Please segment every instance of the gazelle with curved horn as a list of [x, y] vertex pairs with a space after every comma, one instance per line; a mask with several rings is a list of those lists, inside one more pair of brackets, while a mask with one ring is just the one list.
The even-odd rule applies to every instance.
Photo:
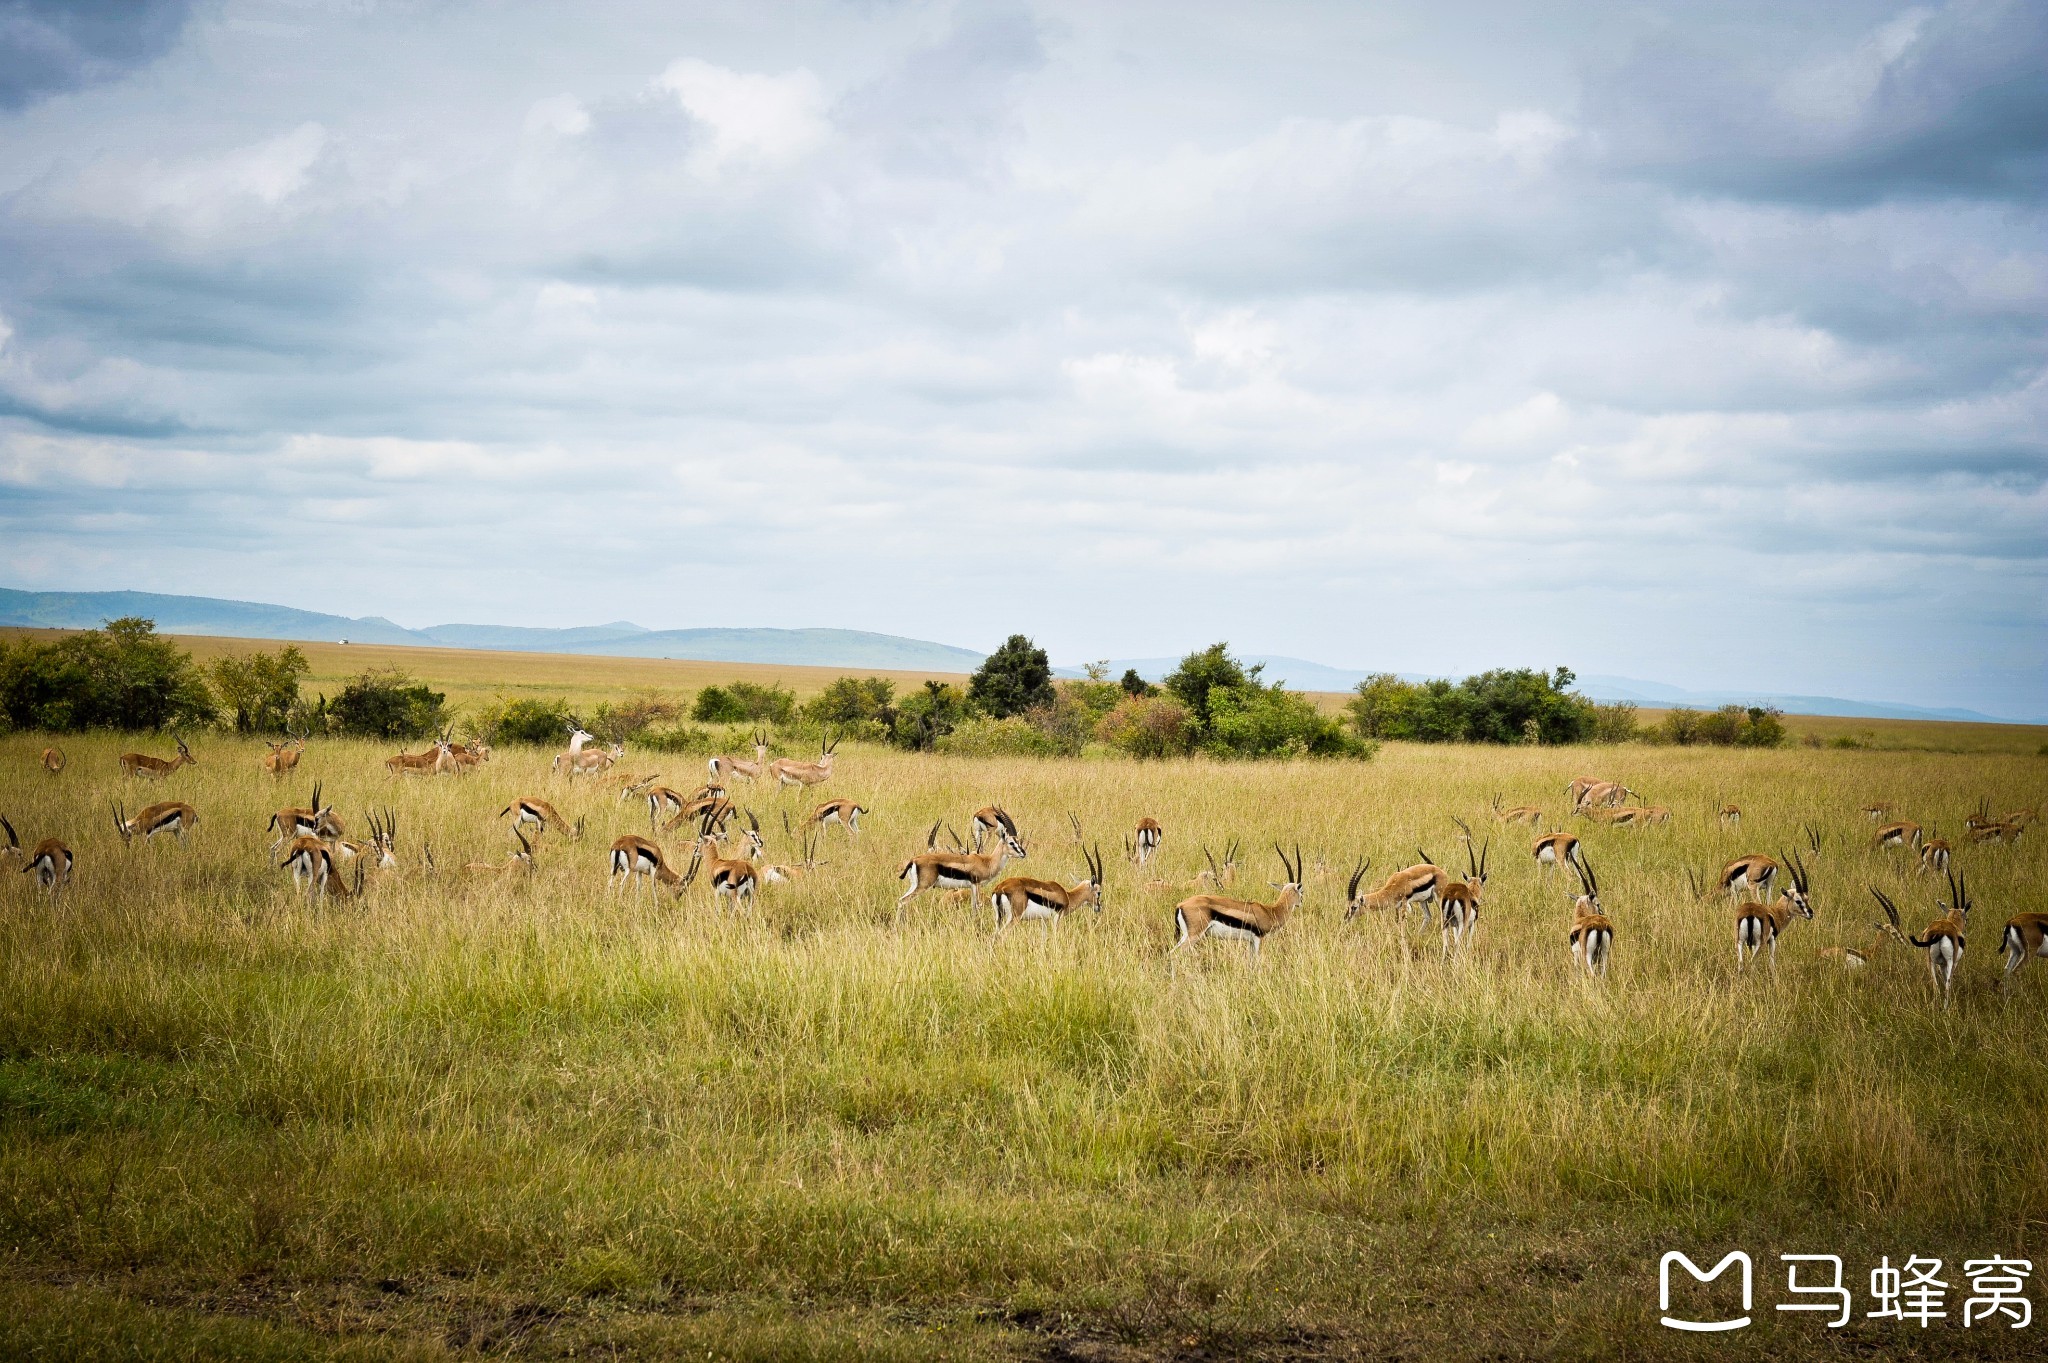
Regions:
[[844, 828], [850, 837], [857, 838], [860, 832], [859, 819], [871, 811], [850, 799], [838, 799], [821, 804], [814, 809], [806, 821], [807, 825], [815, 826], [821, 832], [827, 827], [836, 824]]
[[1969, 830], [1966, 836], [1971, 845], [1980, 845], [1988, 843], [2017, 843], [2023, 834], [2024, 823], [2012, 820], [2001, 820]]
[[261, 768], [275, 779], [280, 779], [294, 772], [305, 750], [307, 736], [287, 730], [288, 738], [283, 742], [267, 742], [268, 751], [261, 759]]
[[1570, 947], [1574, 958], [1589, 974], [1606, 977], [1614, 936], [1614, 929], [1601, 904], [1596, 876], [1582, 852], [1572, 857], [1572, 865], [1578, 876], [1582, 892], [1574, 901], [1572, 926], [1569, 935]]
[[756, 782], [767, 766], [768, 738], [765, 730], [756, 730], [753, 736], [755, 759], [750, 762], [727, 755], [716, 755], [709, 759], [708, 769], [713, 782], [722, 782], [729, 777], [741, 779], [751, 784]]
[[662, 826], [663, 832], [673, 832], [687, 823], [694, 822], [704, 826], [709, 836], [722, 841], [726, 834], [726, 824], [737, 812], [736, 806], [722, 793], [713, 793], [687, 800]]
[[1005, 830], [1012, 836], [1021, 837], [1014, 822], [1004, 809], [992, 803], [976, 811], [971, 818], [970, 829], [973, 850], [980, 852], [990, 834]]
[[176, 801], [157, 802], [145, 807], [132, 819], [126, 817], [125, 810], [110, 801], [115, 826], [124, 844], [130, 843], [135, 836], [142, 836], [146, 843], [160, 832], [172, 834], [181, 844], [185, 843], [198, 818], [196, 810], [189, 804]]
[[532, 844], [527, 840], [522, 829], [515, 823], [512, 830], [520, 845], [520, 851], [509, 854], [504, 862], [472, 862], [465, 865], [464, 869], [467, 873], [480, 874], [495, 874], [518, 869], [531, 873], [535, 870]]
[[657, 819], [665, 813], [673, 819], [689, 802], [691, 797], [686, 796], [670, 787], [657, 784], [643, 792], [648, 805], [650, 833], [655, 829]]
[[1537, 837], [1532, 844], [1532, 855], [1539, 869], [1539, 876], [1570, 864], [1580, 849], [1580, 839], [1574, 834], [1561, 831]]
[[1256, 965], [1264, 938], [1284, 928], [1302, 899], [1301, 855], [1297, 844], [1292, 864], [1276, 842], [1275, 849], [1283, 863], [1286, 880], [1273, 886], [1280, 891], [1275, 901], [1261, 902], [1210, 894], [1195, 895], [1176, 904], [1174, 915], [1177, 937], [1168, 953], [1169, 957], [1191, 941], [1210, 936], [1247, 942], [1251, 964]]
[[514, 827], [533, 826], [537, 836], [547, 833], [551, 828], [565, 828], [569, 842], [580, 841], [586, 822], [581, 818], [570, 824], [549, 801], [539, 797], [525, 796], [516, 799], [499, 813], [499, 818], [514, 815]]
[[1532, 805], [1521, 805], [1513, 807], [1504, 807], [1502, 794], [1498, 792], [1493, 798], [1492, 811], [1497, 822], [1505, 824], [1521, 824], [1539, 830], [1544, 814], [1540, 807]]
[[1924, 834], [1919, 824], [1908, 821], [1895, 821], [1884, 825], [1877, 831], [1872, 846], [1883, 848], [1910, 847], [1916, 850], [1922, 845]]
[[788, 758], [778, 758], [768, 765], [768, 772], [777, 779], [778, 787], [798, 786], [806, 788], [823, 782], [831, 777], [838, 738], [821, 742], [821, 755], [816, 762], [802, 762]]
[[1354, 871], [1344, 921], [1348, 922], [1362, 911], [1379, 912], [1401, 909], [1405, 918], [1407, 909], [1415, 907], [1426, 908], [1437, 900], [1439, 885], [1449, 883], [1440, 868], [1418, 849], [1422, 862], [1391, 874], [1362, 896], [1355, 887], [1370, 864], [1369, 857]]
[[946, 890], [968, 889], [971, 910], [978, 913], [980, 888], [995, 878], [1012, 856], [1022, 861], [1026, 856], [1025, 846], [1011, 824], [999, 826], [996, 845], [988, 852], [928, 850], [905, 860], [896, 875], [907, 887], [897, 901], [896, 918], [900, 924], [903, 905], [917, 894], [935, 888]]
[[291, 870], [295, 888], [304, 888], [309, 895], [318, 890], [333, 876], [335, 868], [333, 851], [326, 842], [309, 834], [296, 835], [284, 849], [284, 860], [277, 864], [279, 868]]
[[1581, 776], [1575, 778], [1568, 783], [1565, 790], [1574, 808], [1581, 803], [1587, 791], [1593, 787], [1609, 784], [1597, 777]]
[[321, 803], [322, 785], [316, 781], [312, 791], [310, 807], [291, 807], [274, 811], [266, 830], [277, 834], [269, 849], [274, 853], [286, 843], [299, 836], [310, 836], [321, 839], [339, 839], [345, 835], [344, 825], [332, 806]]
[[[717, 900], [721, 905], [729, 896], [741, 907], [751, 906], [760, 879], [755, 863], [744, 857], [726, 858], [716, 848], [713, 811], [707, 811], [703, 818], [692, 861], [701, 858], [704, 872]], [[752, 826], [753, 842], [759, 843], [757, 820]], [[707, 847], [711, 849], [710, 856], [702, 856]]]
[[1749, 854], [1732, 860], [1723, 867], [1716, 882], [1716, 888], [1739, 900], [1748, 892], [1753, 892], [1760, 901], [1769, 899], [1771, 888], [1780, 871], [1780, 862], [1764, 854]]
[[[801, 860], [794, 863], [773, 863], [759, 867], [762, 880], [770, 884], [794, 882], [825, 863], [816, 860], [817, 827], [807, 826], [801, 842]], [[795, 842], [786, 811], [783, 817], [786, 834]]]
[[380, 812], [372, 809], [367, 816], [371, 835], [368, 841], [337, 839], [332, 845], [334, 852], [343, 859], [362, 861], [380, 871], [399, 869], [400, 864], [395, 854], [395, 837], [396, 821], [395, 812], [388, 808]]
[[1475, 861], [1469, 840], [1466, 844], [1468, 874], [1466, 880], [1441, 883], [1436, 890], [1439, 904], [1443, 955], [1446, 959], [1467, 944], [1476, 930], [1482, 900], [1488, 877], [1487, 864], [1490, 847], [1490, 839], [1481, 849]]
[[177, 754], [171, 759], [162, 759], [136, 752], [122, 753], [118, 759], [123, 776], [160, 780], [174, 772], [183, 765], [197, 765], [197, 760], [191, 753], [184, 740], [180, 738], [176, 740]]
[[40, 758], [40, 764], [46, 774], [53, 775], [60, 773], [65, 767], [67, 758], [60, 748], [53, 746], [43, 749]]
[[1146, 815], [1138, 821], [1131, 847], [1135, 864], [1142, 867], [1158, 852], [1163, 841], [1163, 828], [1157, 819]]
[[1032, 919], [1052, 922], [1055, 927], [1070, 910], [1091, 906], [1098, 915], [1104, 907], [1103, 893], [1104, 877], [1100, 849], [1098, 843], [1093, 851], [1083, 848], [1083, 855], [1088, 873], [1087, 879], [1071, 887], [1055, 882], [1026, 877], [1011, 877], [996, 884], [990, 892], [996, 920], [996, 936], [1000, 937], [1013, 922]]
[[667, 865], [666, 858], [659, 846], [649, 839], [631, 833], [616, 838], [609, 851], [609, 891], [617, 891], [621, 883], [619, 877], [624, 875], [629, 886], [637, 877], [645, 877], [650, 897], [657, 885], [669, 886], [679, 898], [689, 887], [701, 862], [701, 853], [693, 859], [687, 872], [680, 875]]
[[1737, 967], [1739, 971], [1768, 945], [1772, 967], [1775, 971], [1775, 948], [1777, 940], [1791, 925], [1796, 917], [1811, 920], [1814, 916], [1806, 868], [1796, 852], [1783, 860], [1790, 879], [1790, 885], [1771, 903], [1743, 903], [1738, 905], [1735, 918]]
[[1897, 906], [1881, 891], [1871, 886], [1871, 892], [1883, 908], [1892, 927], [1909, 944], [1924, 951], [1932, 980], [1945, 1008], [1950, 1005], [1953, 980], [1964, 951], [1967, 915], [1971, 908], [1965, 879], [1949, 873], [1950, 900], [1943, 906], [1947, 912], [1928, 926], [1923, 937], [1903, 934]]

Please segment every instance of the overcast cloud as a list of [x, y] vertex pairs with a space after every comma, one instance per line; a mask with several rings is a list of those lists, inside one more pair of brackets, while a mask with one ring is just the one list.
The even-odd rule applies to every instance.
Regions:
[[849, 626], [983, 647], [1022, 629], [1063, 659], [1170, 654], [1215, 640], [1344, 665], [1442, 672], [1556, 662], [1705, 689], [1778, 689], [2048, 716], [2048, 234], [2048, 9], [2036, 3], [1480, 4], [481, 4], [255, 0], [91, 6], [0, 0], [0, 580], [13, 587], [185, 591], [431, 623]]

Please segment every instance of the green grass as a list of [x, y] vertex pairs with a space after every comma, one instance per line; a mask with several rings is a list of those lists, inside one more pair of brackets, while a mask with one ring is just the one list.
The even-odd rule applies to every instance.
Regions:
[[[701, 889], [679, 903], [607, 896], [603, 848], [646, 818], [596, 785], [552, 782], [542, 753], [505, 753], [470, 780], [395, 781], [368, 745], [317, 742], [286, 789], [256, 774], [261, 745], [214, 738], [163, 788], [122, 787], [112, 738], [69, 741], [66, 773], [46, 779], [24, 735], [0, 741], [0, 804], [27, 841], [57, 832], [80, 853], [79, 884], [53, 904], [11, 873], [0, 904], [0, 1354], [69, 1357], [571, 1355], [786, 1357], [1688, 1356], [1705, 1348], [1655, 1325], [1657, 1256], [1749, 1248], [1764, 1303], [1782, 1299], [1777, 1252], [1841, 1252], [1855, 1281], [1882, 1255], [2027, 1253], [2048, 1217], [2046, 969], [2003, 998], [1993, 985], [1997, 924], [2040, 903], [2040, 842], [1959, 852], [1979, 904], [1956, 1006], [1939, 1011], [1917, 961], [1886, 953], [1855, 978], [1825, 967], [1818, 947], [1870, 940], [1870, 883], [1890, 888], [1916, 924], [1933, 916], [1934, 886], [1867, 842], [1858, 804], [1882, 796], [1925, 823], [2038, 802], [2038, 758], [1924, 753], [1389, 748], [1371, 765], [974, 761], [848, 748], [827, 788], [875, 809], [857, 847], [834, 831], [816, 878], [768, 890], [749, 916], [720, 916]], [[894, 871], [939, 816], [956, 823], [993, 798], [1018, 816], [1036, 874], [1077, 875], [1068, 811], [1111, 853], [1107, 911], [1049, 932], [1025, 923], [996, 945], [964, 904], [921, 896], [893, 932]], [[1678, 813], [1669, 829], [1584, 831], [1620, 940], [1605, 984], [1575, 978], [1565, 946], [1566, 897], [1485, 814], [1495, 791], [1563, 813], [1562, 785], [1582, 769], [1613, 773]], [[1451, 861], [1453, 813], [1493, 836], [1496, 873], [1471, 955], [1444, 964], [1433, 930], [1340, 917], [1350, 859], [1405, 865], [1418, 842]], [[1241, 948], [1205, 942], [1168, 968], [1172, 889], [1143, 887], [1153, 873], [1181, 880], [1236, 834], [1252, 890], [1278, 868], [1269, 843], [1300, 840], [1314, 869], [1307, 906], [1249, 971]], [[406, 873], [372, 878], [365, 904], [308, 906], [267, 862], [263, 819], [318, 779], [354, 825], [371, 805], [398, 808]], [[1815, 872], [1820, 917], [1787, 937], [1777, 973], [1734, 977], [1730, 910], [1691, 901], [1682, 871], [1789, 845], [1808, 822], [1826, 834]], [[581, 844], [544, 841], [533, 877], [463, 877], [452, 868], [511, 846], [495, 811], [531, 791], [592, 822]], [[106, 817], [107, 795], [190, 799], [203, 815], [191, 846], [121, 847]], [[1857, 1324], [1854, 1348], [2018, 1358], [2033, 1334]], [[1767, 1308], [1715, 1354], [1833, 1357], [1835, 1337]], [[1166, 823], [1164, 861], [1141, 875], [1111, 851], [1142, 813]], [[747, 794], [784, 855], [778, 812], [809, 805], [765, 790]], [[1747, 810], [1739, 836], [1711, 817], [1730, 798]], [[673, 783], [694, 782], [700, 761], [664, 756]], [[426, 835], [443, 874], [417, 868]]]

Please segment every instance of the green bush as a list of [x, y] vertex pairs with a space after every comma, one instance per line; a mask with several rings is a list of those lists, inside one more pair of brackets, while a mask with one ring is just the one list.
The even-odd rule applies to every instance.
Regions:
[[310, 669], [307, 659], [295, 645], [287, 645], [274, 654], [258, 651], [242, 657], [222, 656], [205, 669], [223, 710], [230, 716], [235, 731], [245, 733], [277, 733], [285, 730], [298, 704], [299, 681]]
[[572, 709], [567, 699], [520, 698], [507, 701], [502, 699], [488, 711], [480, 727], [492, 742], [559, 749], [567, 746], [574, 721]]
[[1048, 655], [1025, 636], [1017, 634], [1009, 637], [970, 678], [967, 698], [980, 712], [999, 718], [1006, 718], [1053, 702], [1052, 676]]
[[1628, 700], [1594, 704], [1589, 740], [1596, 743], [1618, 743], [1632, 741], [1641, 736], [1636, 716], [1637, 706]]
[[12, 728], [67, 732], [96, 728], [155, 730], [211, 722], [217, 709], [201, 672], [188, 653], [154, 632], [153, 620], [126, 616], [106, 623], [101, 629], [75, 633], [46, 642], [28, 638], [12, 644], [0, 640], [0, 714]]
[[1321, 714], [1310, 700], [1281, 688], [1246, 685], [1214, 688], [1209, 692], [1210, 725], [1202, 746], [1213, 755], [1231, 757], [1302, 756], [1370, 756], [1365, 742], [1347, 735], [1340, 720]]
[[757, 723], [788, 724], [795, 713], [795, 697], [793, 692], [779, 686], [742, 681], [735, 681], [722, 686], [709, 686], [699, 693], [692, 707], [691, 719], [708, 723]]
[[976, 716], [966, 720], [936, 742], [936, 750], [947, 754], [977, 757], [1022, 756], [1043, 757], [1069, 755], [1053, 737], [1023, 715], [1001, 718]]
[[1777, 747], [1785, 743], [1786, 731], [1779, 710], [1767, 707], [1745, 707], [1731, 704], [1706, 713], [1682, 707], [1668, 711], [1655, 733], [1659, 741], [1680, 746], [1695, 745]]
[[[1556, 745], [1598, 739], [1603, 718], [1598, 706], [1568, 688], [1575, 679], [1570, 669], [1558, 668], [1552, 675], [1531, 669], [1496, 669], [1454, 682], [1442, 678], [1411, 684], [1392, 674], [1376, 674], [1361, 682], [1346, 709], [1353, 728], [1363, 738], [1437, 742], [1540, 743]], [[1605, 716], [1611, 742], [1633, 734], [1633, 707]]]
[[1186, 708], [1173, 697], [1161, 695], [1148, 697], [1128, 697], [1098, 723], [1095, 736], [1098, 740], [1122, 753], [1141, 758], [1161, 758], [1185, 755], [1191, 749], [1193, 733]]
[[916, 751], [933, 751], [938, 743], [969, 717], [970, 709], [968, 699], [957, 687], [934, 680], [928, 680], [921, 691], [911, 693], [897, 703], [890, 725], [891, 741], [901, 748]]
[[858, 678], [843, 676], [836, 679], [801, 709], [801, 716], [814, 726], [839, 727], [865, 722], [877, 724], [886, 730], [895, 718], [894, 684], [883, 677]]
[[672, 724], [682, 716], [684, 710], [678, 703], [654, 691], [645, 691], [618, 703], [600, 702], [588, 718], [587, 728], [599, 740], [608, 744], [639, 740], [657, 725]]
[[1121, 688], [1127, 695], [1141, 697], [1157, 695], [1160, 688], [1142, 678], [1134, 668], [1126, 670], [1119, 684]]
[[372, 668], [346, 683], [340, 694], [330, 700], [323, 695], [313, 713], [317, 721], [331, 733], [379, 739], [412, 740], [440, 733], [444, 726], [444, 693], [435, 692], [397, 668]]

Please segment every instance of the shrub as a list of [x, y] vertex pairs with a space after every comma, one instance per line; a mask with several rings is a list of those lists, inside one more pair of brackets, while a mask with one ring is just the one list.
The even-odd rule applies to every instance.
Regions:
[[313, 713], [329, 732], [345, 735], [384, 739], [410, 740], [439, 733], [444, 726], [444, 693], [435, 692], [397, 668], [372, 668], [346, 683], [338, 696], [330, 700], [323, 695]]
[[1130, 697], [1116, 707], [1097, 724], [1096, 739], [1123, 753], [1142, 758], [1158, 758], [1184, 755], [1191, 749], [1192, 729], [1186, 708], [1172, 696]]
[[1746, 707], [1730, 704], [1708, 713], [1681, 707], [1668, 711], [1656, 732], [1661, 741], [1677, 745], [1695, 745], [1776, 747], [1784, 743], [1786, 735], [1780, 712], [1770, 707]]
[[834, 680], [818, 695], [802, 707], [802, 716], [814, 726], [840, 727], [870, 721], [886, 730], [895, 718], [894, 683], [884, 678], [875, 677], [859, 678], [843, 676]]
[[637, 742], [656, 725], [673, 723], [683, 715], [682, 706], [652, 690], [638, 694], [614, 705], [609, 702], [601, 702], [589, 717], [587, 728], [603, 743]]
[[566, 747], [575, 718], [566, 697], [547, 700], [536, 698], [522, 698], [506, 701], [501, 698], [487, 713], [480, 727], [493, 743], [559, 748]]
[[897, 704], [890, 725], [891, 740], [899, 747], [917, 751], [934, 750], [939, 742], [967, 719], [969, 712], [968, 698], [955, 686], [935, 680], [927, 680], [922, 690], [909, 695]]
[[1159, 694], [1159, 688], [1139, 675], [1135, 669], [1126, 669], [1120, 683], [1121, 688], [1127, 695], [1139, 697], [1153, 696]]
[[1164, 690], [1180, 702], [1198, 735], [1206, 735], [1210, 725], [1210, 694], [1218, 688], [1241, 688], [1255, 683], [1260, 669], [1256, 666], [1248, 672], [1228, 652], [1227, 642], [1219, 642], [1204, 650], [1186, 655], [1174, 672], [1164, 680]]
[[1069, 755], [1052, 736], [1023, 715], [1001, 718], [976, 716], [966, 720], [936, 742], [936, 750], [943, 753], [973, 757]]
[[1628, 700], [1593, 704], [1591, 726], [1588, 740], [1597, 743], [1620, 743], [1638, 739], [1640, 732], [1636, 717], [1637, 706]]
[[744, 707], [726, 688], [711, 684], [699, 692], [691, 708], [690, 718], [701, 723], [736, 723], [746, 718]]
[[743, 680], [706, 688], [697, 695], [690, 715], [695, 721], [715, 723], [758, 723], [787, 724], [792, 719], [795, 709], [795, 697], [793, 691], [774, 685], [763, 685]]
[[0, 640], [0, 713], [12, 727], [67, 732], [89, 728], [156, 729], [210, 722], [217, 712], [204, 678], [188, 653], [154, 632], [154, 621], [139, 616], [108, 621], [101, 629], [74, 633], [48, 642], [26, 639], [12, 645]]
[[1273, 756], [1369, 756], [1365, 743], [1346, 734], [1340, 720], [1321, 714], [1310, 700], [1279, 687], [1245, 686], [1213, 688], [1209, 694], [1210, 726], [1202, 747], [1218, 756], [1254, 757]]
[[1048, 655], [1025, 636], [1017, 634], [1009, 637], [970, 678], [966, 699], [982, 712], [998, 718], [1005, 718], [1051, 702], [1053, 698], [1052, 678]]
[[245, 733], [282, 732], [290, 722], [298, 702], [299, 681], [310, 669], [307, 659], [295, 645], [287, 645], [274, 654], [258, 651], [242, 657], [224, 656], [215, 660], [205, 669], [223, 709], [229, 714], [235, 731]]

